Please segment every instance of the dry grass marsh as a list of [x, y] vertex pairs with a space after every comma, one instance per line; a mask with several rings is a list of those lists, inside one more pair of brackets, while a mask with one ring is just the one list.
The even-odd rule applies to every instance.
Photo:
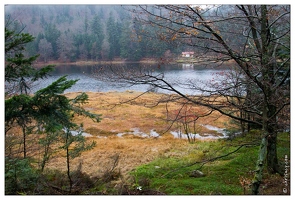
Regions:
[[[91, 150], [83, 153], [80, 157], [73, 160], [72, 165], [76, 166], [82, 161], [82, 171], [92, 176], [98, 175], [112, 165], [113, 157], [117, 155], [120, 156], [118, 168], [122, 174], [126, 174], [137, 166], [147, 163], [160, 156], [179, 156], [189, 154], [191, 148], [196, 148], [200, 142], [204, 142], [205, 140], [196, 142], [195, 144], [188, 145], [188, 141], [184, 139], [176, 139], [166, 130], [172, 125], [167, 120], [167, 108], [170, 110], [176, 110], [180, 108], [180, 105], [173, 103], [161, 103], [156, 105], [155, 102], [159, 101], [164, 96], [154, 93], [147, 93], [141, 96], [141, 93], [130, 91], [124, 92], [116, 92], [96, 93], [88, 92], [89, 99], [89, 103], [82, 105], [85, 109], [97, 114], [102, 114], [102, 122], [96, 123], [89, 119], [79, 116], [75, 118], [75, 123], [83, 123], [85, 132], [92, 134], [94, 136], [86, 139], [96, 141], [97, 145]], [[225, 123], [229, 122], [228, 118], [217, 113], [213, 112], [211, 115], [197, 120], [197, 124], [205, 124], [223, 128]], [[129, 134], [127, 134], [122, 137], [118, 137], [116, 133], [132, 132], [133, 128], [138, 128], [141, 132], [148, 133], [153, 130], [160, 134], [162, 137], [154, 138], [144, 138]], [[48, 163], [47, 167], [65, 170], [65, 158], [56, 156]], [[198, 126], [199, 133], [211, 131], [202, 126]], [[67, 93], [66, 96], [73, 99], [78, 93]], [[169, 130], [177, 129], [176, 124]], [[196, 107], [196, 109], [205, 109], [207, 108]], [[214, 135], [214, 130], [210, 132]], [[102, 136], [102, 138], [95, 137]]]

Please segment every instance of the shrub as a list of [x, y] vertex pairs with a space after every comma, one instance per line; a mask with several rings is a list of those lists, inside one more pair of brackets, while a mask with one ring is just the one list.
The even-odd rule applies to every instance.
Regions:
[[36, 186], [36, 185], [38, 178], [38, 174], [36, 170], [31, 166], [29, 160], [27, 159], [12, 158], [6, 157], [5, 160], [5, 194], [17, 194], [26, 193], [33, 190]]

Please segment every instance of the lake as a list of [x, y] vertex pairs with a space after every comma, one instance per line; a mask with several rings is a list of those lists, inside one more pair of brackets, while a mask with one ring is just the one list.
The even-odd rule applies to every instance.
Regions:
[[[64, 92], [101, 92], [116, 91], [123, 92], [121, 91], [131, 90], [143, 92], [150, 88], [150, 86], [142, 84], [130, 85], [123, 84], [118, 81], [110, 81], [109, 74], [111, 78], [112, 73], [110, 68], [115, 69], [117, 73], [119, 69], [124, 69], [121, 73], [125, 73], [125, 70], [134, 71], [144, 70], [149, 73], [155, 75], [163, 75], [165, 80], [173, 85], [176, 89], [185, 94], [199, 94], [201, 93], [185, 84], [192, 82], [199, 87], [202, 83], [205, 88], [217, 76], [215, 75], [229, 70], [224, 68], [200, 66], [189, 64], [179, 64], [161, 65], [161, 66], [153, 64], [133, 64], [117, 65], [112, 65], [111, 67], [108, 65], [90, 65], [86, 66], [70, 65], [61, 65], [55, 67], [55, 71], [51, 73], [51, 76], [46, 79], [34, 83], [31, 92], [34, 92], [47, 86], [62, 76], [67, 75], [69, 80], [74, 80], [79, 79], [79, 81], [71, 88]], [[157, 89], [156, 92], [168, 93], [168, 91]]]

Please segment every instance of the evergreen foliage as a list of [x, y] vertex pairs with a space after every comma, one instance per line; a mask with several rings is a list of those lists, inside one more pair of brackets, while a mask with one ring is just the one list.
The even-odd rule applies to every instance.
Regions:
[[5, 194], [18, 194], [25, 193], [31, 191], [35, 188], [37, 180], [38, 180], [38, 174], [36, 170], [30, 165], [30, 161], [28, 159], [10, 158], [6, 157], [5, 160]]
[[[6, 66], [5, 71], [5, 79], [7, 87], [5, 98], [5, 136], [10, 137], [15, 135], [19, 136], [17, 127], [20, 127], [22, 132], [21, 141], [22, 150], [18, 151], [14, 143], [9, 144], [5, 143], [10, 150], [15, 150], [15, 152], [7, 151], [6, 156], [5, 174], [6, 176], [6, 194], [16, 194], [20, 192], [26, 192], [27, 189], [31, 190], [37, 183], [37, 170], [31, 166], [31, 160], [28, 160], [28, 156], [27, 141], [30, 134], [39, 134], [39, 137], [32, 138], [38, 147], [44, 150], [39, 152], [43, 157], [40, 162], [40, 171], [43, 172], [46, 163], [50, 158], [51, 154], [61, 149], [65, 149], [67, 153], [67, 161], [68, 175], [70, 172], [69, 156], [73, 158], [78, 156], [84, 151], [91, 149], [95, 144], [94, 142], [88, 143], [82, 135], [73, 136], [70, 131], [82, 127], [72, 121], [75, 115], [82, 115], [90, 118], [97, 122], [100, 122], [100, 115], [91, 113], [83, 109], [81, 105], [87, 103], [88, 99], [87, 94], [83, 93], [72, 99], [68, 98], [64, 95], [65, 90], [73, 86], [79, 80], [67, 80], [66, 75], [60, 78], [45, 88], [41, 89], [34, 94], [30, 94], [30, 83], [40, 79], [46, 78], [54, 68], [50, 65], [39, 69], [34, 68], [33, 64], [39, 56], [25, 57], [25, 46], [34, 39], [30, 34], [17, 32], [10, 27], [11, 22], [7, 21], [5, 29], [5, 61]], [[70, 185], [71, 191], [71, 176], [69, 174]], [[23, 153], [23, 159], [19, 158], [21, 153]], [[52, 147], [53, 145], [58, 147]]]
[[[15, 5], [16, 6], [8, 5], [11, 9], [6, 13], [17, 18], [21, 18], [26, 26], [29, 33], [35, 35], [37, 39], [26, 44], [28, 55], [42, 54], [37, 60], [46, 62], [52, 60], [68, 61], [87, 60], [91, 60], [95, 61], [118, 58], [135, 61], [146, 57], [157, 58], [163, 57], [165, 52], [169, 50], [173, 54], [178, 55], [183, 47], [180, 44], [176, 46], [176, 41], [166, 42], [157, 39], [158, 28], [139, 24], [134, 17], [128, 10], [130, 6], [109, 6], [103, 5], [79, 6], [77, 5], [73, 6], [69, 5], [51, 6], [32, 5], [24, 7]], [[30, 15], [22, 18], [19, 14], [18, 10], [23, 11], [20, 13], [27, 13]], [[43, 38], [48, 43], [45, 46]], [[19, 16], [15, 16], [17, 12]]]

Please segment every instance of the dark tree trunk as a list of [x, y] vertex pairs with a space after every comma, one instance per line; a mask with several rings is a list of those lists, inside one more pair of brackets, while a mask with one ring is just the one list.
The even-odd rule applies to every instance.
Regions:
[[283, 172], [278, 161], [277, 154], [277, 134], [275, 133], [271, 134], [267, 137], [268, 142], [267, 149], [267, 163], [268, 171], [271, 173], [280, 173], [278, 174], [283, 175]]
[[23, 154], [25, 160], [26, 157], [26, 129], [25, 125], [22, 125], [23, 137]]

